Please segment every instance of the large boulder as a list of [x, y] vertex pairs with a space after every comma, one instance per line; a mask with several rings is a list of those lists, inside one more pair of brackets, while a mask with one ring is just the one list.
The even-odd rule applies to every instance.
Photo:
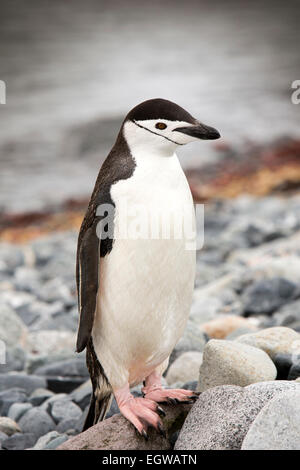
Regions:
[[300, 387], [299, 390], [294, 390], [285, 392], [274, 397], [259, 413], [250, 427], [246, 436], [242, 444], [242, 450], [300, 450]]
[[188, 412], [191, 408], [191, 405], [186, 404], [174, 407], [172, 406], [163, 406], [166, 416], [162, 418], [164, 427], [167, 434], [167, 438], [165, 438], [153, 429], [149, 429], [148, 434], [150, 439], [146, 440], [136, 432], [132, 424], [119, 414], [115, 415], [110, 418], [103, 421], [88, 429], [84, 432], [70, 439], [61, 445], [57, 450], [152, 450], [169, 450], [172, 448], [169, 438], [180, 429]]
[[182, 428], [175, 446], [175, 450], [226, 450], [231, 449], [236, 450], [241, 448], [244, 439], [252, 423], [262, 408], [275, 396], [290, 390], [295, 391], [300, 391], [300, 383], [283, 381], [273, 381], [253, 384], [244, 388], [231, 385], [220, 386], [207, 390], [201, 394], [199, 398], [193, 406]]

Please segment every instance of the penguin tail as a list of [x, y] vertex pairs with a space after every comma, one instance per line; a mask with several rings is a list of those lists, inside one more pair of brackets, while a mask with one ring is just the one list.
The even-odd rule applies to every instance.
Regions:
[[91, 400], [89, 409], [82, 431], [86, 430], [99, 422], [104, 420], [106, 415], [110, 408], [113, 397], [113, 393], [109, 393], [99, 398], [93, 393]]

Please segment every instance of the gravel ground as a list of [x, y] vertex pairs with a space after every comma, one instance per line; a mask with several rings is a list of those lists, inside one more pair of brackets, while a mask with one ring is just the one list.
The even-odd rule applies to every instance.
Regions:
[[[278, 197], [256, 198], [243, 196], [231, 201], [217, 202], [205, 206], [205, 241], [203, 249], [198, 252], [196, 284], [190, 318], [184, 335], [172, 353], [165, 379], [168, 387], [197, 388], [206, 394], [211, 388], [226, 385], [244, 387], [257, 382], [284, 380], [294, 381], [300, 376], [300, 195], [286, 199]], [[6, 343], [6, 364], [0, 364], [0, 442], [3, 449], [53, 449], [80, 432], [89, 401], [91, 390], [84, 354], [74, 354], [78, 318], [74, 271], [77, 233], [62, 231], [20, 246], [0, 242], [0, 338]], [[114, 401], [108, 417], [119, 412]], [[253, 430], [246, 441], [247, 446], [256, 445], [250, 442]], [[288, 401], [290, 407], [295, 395], [291, 394]], [[134, 393], [141, 393], [138, 386]]]

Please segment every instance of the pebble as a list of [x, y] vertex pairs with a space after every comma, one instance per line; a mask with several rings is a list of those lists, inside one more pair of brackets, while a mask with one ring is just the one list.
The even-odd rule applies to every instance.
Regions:
[[238, 329], [242, 328], [254, 331], [257, 330], [256, 326], [252, 324], [249, 320], [239, 316], [235, 315], [223, 315], [208, 322], [201, 324], [201, 328], [210, 338], [219, 339], [223, 339], [227, 337], [231, 333]]
[[287, 391], [275, 397], [267, 403], [265, 407], [261, 410], [250, 427], [242, 443], [242, 450], [300, 450], [300, 386], [299, 390], [291, 391]]
[[203, 353], [203, 361], [200, 369], [198, 390], [202, 392], [210, 388], [225, 384], [232, 385], [246, 386], [252, 383], [267, 380], [275, 380], [277, 372], [275, 365], [264, 351], [244, 344], [240, 344], [236, 342], [212, 339], [208, 342]]
[[49, 442], [44, 448], [44, 450], [54, 450], [70, 438], [69, 437], [68, 435], [61, 435], [57, 437]]
[[30, 403], [13, 403], [10, 407], [8, 411], [8, 417], [13, 420], [17, 422], [18, 422], [21, 417], [30, 409], [32, 408], [32, 404]]
[[18, 423], [23, 433], [33, 433], [37, 437], [43, 436], [50, 431], [55, 430], [55, 423], [48, 413], [39, 407], [34, 407], [27, 411], [21, 418]]
[[2, 432], [10, 436], [18, 432], [21, 432], [21, 430], [19, 426], [15, 421], [10, 418], [6, 417], [0, 417], [0, 432]]
[[202, 362], [202, 353], [195, 351], [189, 351], [191, 352], [186, 352], [181, 355], [173, 362], [168, 370], [166, 377], [167, 383], [170, 385], [176, 382], [186, 382], [190, 381], [197, 380], [199, 375], [199, 369]]
[[58, 423], [62, 420], [69, 419], [79, 419], [82, 413], [82, 411], [79, 406], [78, 406], [74, 403], [73, 402], [68, 400], [63, 399], [61, 400], [56, 400], [52, 405], [51, 410], [51, 414], [56, 423]]
[[255, 347], [264, 350], [273, 359], [278, 353], [289, 354], [296, 354], [300, 353], [300, 334], [294, 331], [293, 329], [285, 327], [271, 327], [254, 333], [243, 335], [236, 339], [236, 342]]

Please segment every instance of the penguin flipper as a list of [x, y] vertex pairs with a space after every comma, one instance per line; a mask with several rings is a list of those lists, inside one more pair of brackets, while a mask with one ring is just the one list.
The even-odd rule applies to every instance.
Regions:
[[91, 335], [94, 319], [99, 280], [100, 246], [100, 239], [98, 236], [96, 231], [98, 220], [95, 218], [91, 226], [85, 230], [78, 248], [77, 257], [77, 277], [79, 304], [80, 318], [78, 332], [77, 336], [76, 351], [79, 352], [83, 351], [87, 345]]

